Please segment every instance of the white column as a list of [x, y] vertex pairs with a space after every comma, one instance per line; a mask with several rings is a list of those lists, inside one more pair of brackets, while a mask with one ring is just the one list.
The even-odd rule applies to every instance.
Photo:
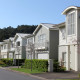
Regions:
[[70, 71], [70, 45], [69, 45], [67, 46], [66, 47], [66, 53], [67, 51], [66, 56], [66, 70], [69, 71]]
[[75, 71], [78, 71], [78, 48], [77, 47], [79, 46], [75, 45]]

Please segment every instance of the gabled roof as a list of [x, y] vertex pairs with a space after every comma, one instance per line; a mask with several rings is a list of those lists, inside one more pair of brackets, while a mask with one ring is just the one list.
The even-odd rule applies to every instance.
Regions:
[[71, 6], [67, 8], [61, 13], [63, 14], [67, 14], [65, 13], [72, 9], [80, 9], [80, 7], [75, 6]]
[[52, 27], [56, 25], [56, 24], [44, 23], [40, 23], [47, 28], [54, 28]]
[[56, 25], [58, 28], [63, 27], [65, 27], [65, 22], [63, 22], [61, 23]]
[[10, 37], [9, 40], [12, 41], [14, 40], [14, 37]]
[[24, 37], [30, 35], [31, 34], [20, 33], [16, 33], [15, 38], [14, 36], [14, 40], [19, 36], [22, 38], [26, 38]]
[[0, 42], [0, 45], [4, 43], [5, 42]]
[[34, 36], [34, 34], [30, 34], [30, 35], [25, 36], [25, 38], [29, 38]]
[[48, 29], [50, 29], [55, 28], [53, 26], [57, 25], [55, 24], [45, 23], [41, 23], [41, 24], [37, 26], [37, 27], [33, 33], [34, 34], [43, 26]]
[[8, 40], [10, 39], [6, 39], [2, 41], [7, 42], [10, 41]]

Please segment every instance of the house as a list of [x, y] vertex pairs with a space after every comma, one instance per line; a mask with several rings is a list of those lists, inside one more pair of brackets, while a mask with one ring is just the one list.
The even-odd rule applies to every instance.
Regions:
[[80, 71], [80, 7], [72, 6], [71, 6], [67, 8], [61, 13], [65, 15], [66, 15], [66, 21], [63, 23], [57, 25], [59, 28], [59, 56], [58, 57], [60, 64], [61, 65], [67, 68], [65, 69], [69, 71], [70, 70]]
[[33, 33], [35, 36], [34, 36], [35, 50], [35, 59], [57, 59], [58, 57], [58, 45], [59, 41], [58, 43], [59, 39], [59, 34], [58, 27], [57, 29], [55, 24], [42, 23], [39, 25], [38, 26]]
[[15, 50], [15, 54], [14, 58], [17, 59], [25, 59], [26, 57], [26, 47], [27, 39], [24, 37], [30, 35], [30, 34], [17, 33], [16, 34], [14, 38], [14, 42]]
[[11, 37], [8, 39], [2, 41], [4, 42], [0, 42], [0, 58], [8, 58], [12, 59], [14, 55], [13, 56], [14, 50], [13, 39], [15, 39]]
[[26, 37], [27, 41], [26, 48], [26, 58], [29, 59], [35, 59], [35, 51], [34, 46], [35, 48], [34, 40], [34, 36], [35, 35], [31, 34], [27, 36]]
[[9, 50], [8, 48], [9, 52], [9, 59], [14, 59], [15, 48], [14, 43], [14, 39], [15, 38], [11, 37], [9, 39]]
[[8, 39], [4, 40], [4, 41], [0, 43], [1, 51], [0, 50], [1, 54], [1, 58], [9, 58], [9, 39]]

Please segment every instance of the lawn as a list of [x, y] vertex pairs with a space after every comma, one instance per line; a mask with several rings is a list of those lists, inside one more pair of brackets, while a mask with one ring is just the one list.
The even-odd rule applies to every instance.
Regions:
[[34, 70], [31, 71], [31, 69], [19, 68], [11, 68], [11, 70], [20, 71], [20, 72], [29, 73], [42, 73], [42, 71]]
[[80, 79], [55, 79], [58, 80], [80, 80]]

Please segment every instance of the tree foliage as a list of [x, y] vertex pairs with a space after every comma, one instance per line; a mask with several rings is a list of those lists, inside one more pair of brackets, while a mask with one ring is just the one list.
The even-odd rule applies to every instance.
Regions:
[[17, 33], [30, 33], [28, 34], [32, 33], [33, 33], [33, 32], [37, 26], [38, 25], [18, 25], [17, 28], [14, 28], [10, 26], [6, 28], [0, 29], [0, 42], [4, 40], [9, 38], [10, 37], [15, 37], [13, 36]]

